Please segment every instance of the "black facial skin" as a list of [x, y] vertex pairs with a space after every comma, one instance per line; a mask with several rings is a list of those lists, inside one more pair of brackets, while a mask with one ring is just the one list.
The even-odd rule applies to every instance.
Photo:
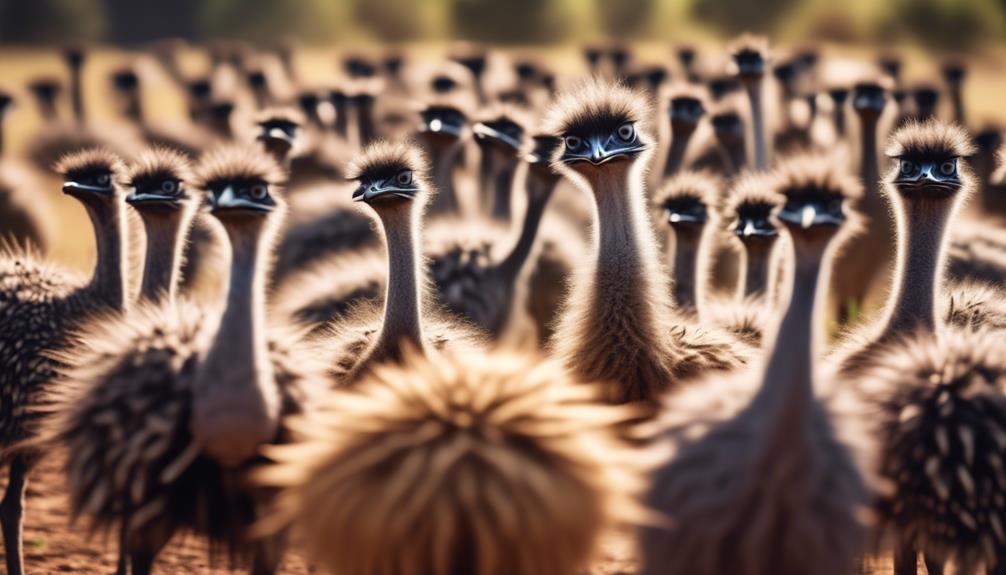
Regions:
[[729, 93], [736, 91], [740, 88], [740, 86], [736, 79], [729, 77], [719, 77], [709, 81], [708, 85], [710, 93], [715, 100], [720, 100]]
[[505, 119], [503, 120], [477, 123], [473, 129], [475, 136], [478, 141], [501, 146], [514, 152], [520, 148], [523, 135], [523, 131], [522, 127], [514, 122]]
[[775, 237], [780, 233], [770, 217], [774, 206], [767, 204], [751, 204], [738, 207], [737, 212], [737, 220], [733, 226], [734, 233], [743, 240], [754, 237]]
[[78, 198], [93, 196], [112, 196], [115, 190], [112, 171], [105, 168], [95, 168], [66, 174], [63, 186], [63, 193]]
[[297, 134], [298, 126], [296, 123], [283, 120], [272, 120], [259, 123], [260, 133], [257, 137], [257, 139], [267, 144], [275, 143], [284, 145], [288, 149], [293, 147]]
[[749, 50], [742, 50], [734, 55], [734, 61], [738, 69], [738, 75], [743, 78], [751, 78], [760, 77], [764, 74], [765, 68], [765, 61], [761, 54], [755, 51]]
[[427, 134], [441, 134], [455, 138], [461, 137], [467, 120], [465, 116], [458, 110], [451, 107], [432, 106], [421, 112], [421, 122], [419, 132]]
[[534, 150], [527, 155], [526, 160], [531, 164], [548, 166], [551, 162], [554, 153], [562, 143], [561, 138], [550, 136], [534, 136]]
[[779, 220], [804, 229], [817, 226], [839, 226], [847, 220], [844, 211], [844, 201], [842, 197], [834, 194], [813, 194], [796, 191], [797, 193], [787, 194], [787, 201], [778, 214]]
[[609, 133], [600, 133], [580, 134], [571, 131], [565, 134], [563, 138], [564, 150], [560, 160], [567, 164], [574, 164], [580, 162], [587, 162], [596, 166], [612, 161], [630, 159], [646, 149], [646, 144], [641, 141], [633, 122], [625, 122]]
[[277, 204], [271, 195], [269, 183], [262, 180], [252, 179], [231, 180], [218, 182], [211, 182], [208, 186], [211, 196], [211, 209], [214, 214], [234, 213], [239, 214], [262, 214], [270, 212], [276, 208]]
[[717, 135], [729, 135], [742, 136], [744, 132], [744, 127], [739, 115], [732, 113], [713, 116], [712, 121], [714, 130]]
[[855, 86], [853, 93], [853, 108], [859, 111], [871, 111], [877, 113], [881, 113], [886, 103], [886, 98], [884, 89], [876, 85], [868, 84]]
[[894, 180], [895, 187], [903, 196], [945, 198], [952, 196], [959, 191], [962, 185], [958, 168], [958, 158], [953, 157], [940, 159], [904, 156], [897, 159], [898, 163], [898, 173]]
[[700, 226], [704, 224], [708, 221], [708, 214], [706, 206], [698, 199], [693, 197], [681, 197], [668, 200], [663, 203], [662, 207], [667, 220], [672, 226], [676, 227], [680, 225], [691, 225]]
[[182, 181], [176, 174], [165, 172], [140, 175], [134, 178], [130, 185], [134, 189], [126, 198], [127, 202], [137, 207], [150, 208], [179, 209], [184, 201], [189, 198], [188, 194]]
[[353, 199], [371, 204], [377, 201], [402, 200], [412, 200], [419, 192], [418, 182], [415, 180], [413, 171], [404, 166], [390, 166], [386, 168], [362, 174], [359, 180], [360, 184], [353, 194]]
[[701, 101], [695, 98], [687, 97], [679, 97], [671, 100], [670, 105], [670, 117], [672, 121], [678, 121], [697, 124], [706, 113]]

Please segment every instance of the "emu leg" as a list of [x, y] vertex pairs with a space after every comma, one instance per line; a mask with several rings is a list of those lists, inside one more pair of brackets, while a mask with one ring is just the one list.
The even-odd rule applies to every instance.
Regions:
[[926, 568], [929, 575], [943, 575], [944, 571], [945, 563], [943, 559], [926, 554], [924, 557]]
[[250, 575], [272, 575], [278, 572], [286, 549], [287, 541], [287, 536], [286, 532], [282, 532], [259, 543], [256, 548], [250, 573]]
[[902, 543], [895, 549], [894, 558], [894, 575], [917, 575], [917, 559], [918, 555], [913, 544], [908, 544]]
[[124, 535], [123, 540], [128, 550], [129, 560], [131, 567], [131, 575], [150, 575], [156, 558], [173, 536], [173, 529], [159, 526], [142, 532], [135, 532], [130, 535]]
[[22, 534], [24, 503], [29, 467], [28, 463], [24, 456], [18, 455], [13, 458], [10, 464], [9, 481], [6, 491], [0, 506], [0, 525], [2, 529], [6, 556], [7, 574], [12, 575], [23, 575], [23, 557]]

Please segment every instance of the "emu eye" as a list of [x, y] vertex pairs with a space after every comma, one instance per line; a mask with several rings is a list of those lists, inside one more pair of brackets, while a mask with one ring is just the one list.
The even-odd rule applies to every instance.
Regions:
[[397, 175], [396, 180], [397, 184], [405, 186], [411, 184], [413, 180], [413, 173], [409, 170], [401, 172]]
[[940, 174], [944, 176], [952, 176], [956, 171], [956, 161], [952, 160], [949, 160], [942, 163], [939, 168]]
[[842, 200], [838, 198], [831, 200], [828, 205], [828, 210], [832, 213], [838, 213], [842, 211]]
[[567, 136], [564, 141], [567, 149], [571, 150], [575, 150], [581, 147], [582, 141], [579, 137], [573, 136]]
[[617, 131], [617, 134], [620, 139], [624, 141], [631, 141], [633, 138], [635, 133], [633, 125], [631, 123], [627, 123], [620, 126]]
[[916, 170], [916, 166], [913, 162], [906, 160], [902, 160], [900, 164], [900, 171], [901, 175], [905, 176], [909, 176], [913, 174]]
[[261, 200], [265, 199], [268, 194], [267, 186], [263, 184], [257, 184], [250, 187], [249, 193], [252, 198], [256, 200]]
[[97, 176], [96, 181], [99, 185], [104, 186], [109, 185], [111, 178], [109, 174], [101, 174]]
[[177, 182], [169, 179], [162, 182], [160, 186], [161, 191], [167, 194], [173, 194], [177, 191], [179, 186]]

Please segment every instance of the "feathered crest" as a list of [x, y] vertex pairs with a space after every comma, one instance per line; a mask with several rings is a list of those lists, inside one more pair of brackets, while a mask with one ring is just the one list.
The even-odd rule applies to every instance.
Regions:
[[900, 128], [891, 136], [885, 152], [888, 157], [895, 158], [943, 159], [967, 157], [976, 153], [976, 148], [967, 132], [958, 125], [934, 120], [930, 120], [923, 123], [913, 121]]
[[531, 125], [531, 119], [529, 114], [518, 106], [508, 103], [498, 102], [489, 106], [475, 117], [476, 121], [484, 123], [501, 122], [506, 121], [514, 123], [521, 127], [526, 133]]
[[708, 92], [706, 88], [699, 84], [682, 82], [672, 85], [667, 92], [667, 102], [670, 103], [676, 100], [694, 100], [706, 106], [708, 102]]
[[770, 55], [769, 50], [769, 42], [767, 38], [763, 36], [746, 33], [740, 36], [731, 42], [728, 50], [732, 57], [748, 54], [758, 55], [764, 60], [768, 60]]
[[256, 125], [263, 126], [274, 124], [284, 124], [298, 126], [302, 126], [307, 122], [304, 113], [300, 110], [293, 107], [285, 106], [283, 107], [277, 107], [267, 108], [258, 113], [255, 118]]
[[659, 207], [671, 201], [685, 199], [693, 199], [703, 204], [711, 211], [718, 205], [724, 183], [717, 175], [709, 171], [693, 171], [687, 170], [678, 173], [664, 182], [654, 197], [654, 204]]
[[274, 186], [284, 183], [287, 177], [286, 173], [271, 156], [254, 146], [230, 145], [223, 145], [210, 150], [201, 157], [194, 171], [194, 185], [200, 189], [207, 190], [217, 183], [238, 180], [260, 180]]
[[54, 171], [67, 178], [71, 178], [103, 172], [111, 172], [116, 180], [122, 177], [126, 172], [126, 165], [121, 158], [109, 149], [102, 147], [89, 148], [63, 155], [54, 167]]
[[191, 162], [188, 156], [175, 149], [163, 146], [154, 146], [141, 152], [129, 169], [125, 179], [129, 185], [136, 185], [137, 181], [158, 181], [167, 178], [172, 178], [187, 182], [191, 182], [193, 178], [191, 170]]
[[777, 180], [775, 192], [783, 195], [790, 199], [809, 196], [837, 196], [849, 200], [856, 200], [862, 195], [862, 186], [855, 174], [850, 172], [846, 164], [833, 155], [817, 153], [801, 153], [784, 159], [776, 171]]
[[650, 107], [647, 100], [640, 94], [618, 83], [609, 83], [599, 79], [593, 79], [581, 83], [558, 97], [551, 107], [545, 121], [546, 129], [555, 134], [574, 132], [586, 134], [593, 133], [613, 132], [621, 125], [628, 122], [634, 123], [645, 132], [647, 127], [647, 119], [650, 115]]
[[729, 217], [736, 217], [740, 211], [747, 210], [755, 211], [762, 209], [767, 214], [777, 207], [782, 205], [784, 198], [777, 191], [780, 187], [779, 176], [773, 173], [759, 172], [746, 172], [739, 176], [734, 182], [729, 191], [724, 209], [724, 213]]
[[334, 393], [320, 416], [295, 419], [290, 426], [304, 441], [287, 447], [268, 448], [278, 464], [255, 473], [259, 483], [284, 488], [272, 529], [296, 520], [303, 531], [308, 552], [335, 572], [420, 574], [435, 564], [444, 572], [478, 575], [572, 575], [588, 561], [603, 530], [617, 522], [643, 519], [631, 498], [639, 486], [640, 461], [615, 437], [614, 428], [636, 413], [631, 408], [608, 406], [597, 400], [595, 388], [571, 380], [560, 367], [505, 354], [449, 354], [428, 358], [410, 352], [402, 366], [380, 365], [351, 392]]
[[366, 176], [373, 175], [380, 177], [390, 177], [404, 170], [412, 170], [414, 178], [424, 181], [428, 180], [428, 161], [425, 155], [417, 145], [409, 142], [403, 142], [395, 143], [387, 141], [378, 141], [368, 146], [361, 155], [352, 162], [347, 170], [347, 180], [358, 180]]

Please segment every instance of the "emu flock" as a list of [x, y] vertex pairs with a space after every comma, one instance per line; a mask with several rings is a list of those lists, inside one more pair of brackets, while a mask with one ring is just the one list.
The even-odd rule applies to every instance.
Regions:
[[[25, 573], [22, 538], [28, 477], [45, 456], [58, 460], [75, 526], [117, 544], [119, 563], [94, 570], [148, 575], [171, 540], [190, 535], [206, 540], [212, 560], [259, 575], [279, 573], [289, 547], [336, 575], [576, 575], [589, 572], [612, 536], [631, 541], [633, 571], [645, 575], [846, 575], [867, 572], [876, 557], [893, 556], [894, 574], [1006, 574], [1006, 168], [997, 166], [1000, 134], [994, 126], [967, 131], [964, 61], [945, 60], [940, 87], [908, 85], [896, 55], [859, 63], [829, 61], [812, 49], [778, 50], [759, 37], [742, 36], [725, 49], [682, 47], [655, 61], [626, 46], [591, 46], [576, 67], [546, 52], [515, 52], [459, 45], [440, 60], [403, 50], [344, 54], [324, 86], [303, 78], [303, 55], [292, 43], [267, 49], [222, 42], [201, 49], [208, 67], [194, 75], [176, 43], [124, 55], [106, 84], [117, 119], [93, 119], [81, 83], [95, 74], [84, 46], [65, 48], [66, 79], [36, 78], [17, 92], [36, 102], [42, 126], [0, 164], [0, 450], [10, 475], [0, 508], [8, 574]], [[57, 201], [79, 203], [91, 221], [97, 258], [89, 278], [59, 266], [47, 253], [66, 238], [52, 214]], [[184, 99], [188, 115], [169, 123], [147, 114], [151, 77]], [[50, 170], [61, 176], [63, 197], [38, 190]]]

